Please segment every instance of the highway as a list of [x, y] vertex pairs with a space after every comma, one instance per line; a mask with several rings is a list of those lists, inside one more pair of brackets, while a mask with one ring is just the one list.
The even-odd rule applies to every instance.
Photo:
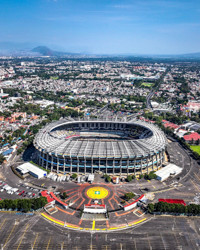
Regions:
[[156, 84], [155, 89], [154, 87], [148, 95], [146, 101], [146, 107], [151, 110], [153, 109], [151, 103], [151, 99], [154, 95], [155, 93], [159, 88], [159, 87], [163, 80], [165, 75], [167, 74], [168, 70], [167, 68], [166, 70], [162, 75], [159, 80], [158, 84]]

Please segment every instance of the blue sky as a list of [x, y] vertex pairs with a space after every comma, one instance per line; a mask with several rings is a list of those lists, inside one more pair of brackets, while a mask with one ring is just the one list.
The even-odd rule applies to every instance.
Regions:
[[0, 0], [0, 42], [9, 42], [26, 43], [32, 45], [47, 45], [54, 49], [72, 52], [81, 52], [118, 54], [123, 53], [150, 54], [162, 54], [200, 52], [200, 0], [113, 0]]

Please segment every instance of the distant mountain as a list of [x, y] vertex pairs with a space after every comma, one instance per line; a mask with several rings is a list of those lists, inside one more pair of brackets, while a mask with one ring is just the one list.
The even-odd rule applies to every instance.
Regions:
[[195, 53], [179, 54], [131, 54], [129, 55], [127, 54], [123, 56], [132, 57], [130, 56], [141, 58], [152, 58], [157, 59], [155, 58], [164, 59], [200, 59], [200, 52]]
[[43, 56], [53, 56], [54, 52], [54, 51], [45, 46], [38, 46], [36, 47], [30, 51], [33, 52], [34, 52], [39, 54]]
[[140, 59], [145, 60], [173, 60], [177, 61], [182, 60], [180, 61], [190, 60], [194, 61], [195, 60], [200, 60], [200, 52], [195, 53], [175, 54], [164, 54], [160, 55], [156, 54], [139, 54], [135, 53], [117, 54], [97, 54], [83, 53], [79, 53], [63, 52], [61, 48], [60, 50], [62, 51], [56, 51], [59, 50], [57, 46], [53, 45], [55, 49], [55, 50], [48, 48], [50, 47], [44, 46], [37, 46], [40, 44], [36, 43], [32, 43], [26, 42], [22, 43], [18, 42], [1, 42], [0, 40], [0, 56], [49, 56], [58, 57], [81, 58], [86, 58], [84, 57], [93, 58], [114, 58], [127, 59], [136, 60]]
[[200, 58], [200, 52], [196, 52], [198, 53], [192, 53], [184, 54], [180, 55], [180, 57], [185, 58]]
[[31, 50], [31, 52], [36, 53], [39, 55], [44, 56], [66, 56], [73, 55], [71, 56], [78, 55], [82, 55], [78, 53], [77, 53], [61, 52], [52, 50], [49, 48], [45, 46], [39, 46], [35, 47], [35, 48]]

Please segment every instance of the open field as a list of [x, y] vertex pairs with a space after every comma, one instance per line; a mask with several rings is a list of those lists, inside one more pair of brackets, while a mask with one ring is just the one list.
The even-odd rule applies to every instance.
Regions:
[[190, 146], [191, 150], [199, 154], [200, 156], [200, 145], [194, 145]]
[[59, 78], [60, 77], [54, 76], [49, 77], [53, 80], [58, 80]]
[[149, 88], [153, 86], [153, 83], [148, 82], [144, 82], [140, 85], [146, 87], [148, 87]]

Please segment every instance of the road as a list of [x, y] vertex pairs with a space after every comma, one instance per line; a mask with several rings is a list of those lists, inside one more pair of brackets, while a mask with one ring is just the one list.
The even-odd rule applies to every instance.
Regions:
[[160, 78], [159, 82], [158, 83], [155, 88], [151, 90], [151, 91], [148, 95], [146, 99], [146, 107], [151, 110], [152, 110], [151, 99], [154, 95], [157, 90], [158, 90], [160, 85], [162, 82], [164, 77], [167, 73], [169, 69], [166, 69], [166, 70], [162, 75]]

